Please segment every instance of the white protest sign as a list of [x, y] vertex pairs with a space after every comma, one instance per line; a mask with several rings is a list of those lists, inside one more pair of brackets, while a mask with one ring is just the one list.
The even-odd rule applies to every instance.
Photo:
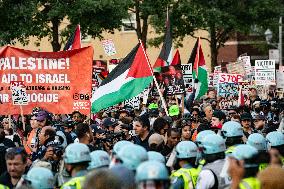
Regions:
[[223, 73], [219, 73], [218, 82], [219, 83], [239, 83], [243, 81], [243, 75], [241, 74], [231, 74]]
[[184, 78], [185, 87], [187, 91], [187, 92], [192, 93], [193, 89], [194, 83], [192, 72], [192, 64], [181, 64], [181, 66], [183, 73], [183, 80]]
[[238, 57], [238, 62], [242, 62], [245, 70], [245, 72], [247, 76], [251, 76], [252, 75], [252, 71], [250, 59], [250, 56], [240, 56], [242, 57]]
[[276, 85], [275, 70], [275, 60], [256, 60], [255, 63], [255, 84], [258, 85]]
[[277, 80], [276, 84], [277, 82], [277, 89], [282, 89], [283, 91], [284, 87], [284, 66], [279, 66], [279, 70], [276, 71], [276, 76]]
[[217, 88], [218, 86], [218, 81], [219, 73], [223, 72], [221, 70], [221, 66], [217, 66], [215, 67], [214, 67], [213, 82], [213, 86]]
[[109, 56], [113, 56], [112, 55], [116, 54], [116, 50], [113, 42], [111, 39], [106, 39], [108, 40], [103, 40], [102, 43], [105, 53]]
[[24, 84], [24, 81], [11, 81], [11, 85], [12, 97], [13, 105], [28, 105], [28, 99], [26, 91], [26, 88]]

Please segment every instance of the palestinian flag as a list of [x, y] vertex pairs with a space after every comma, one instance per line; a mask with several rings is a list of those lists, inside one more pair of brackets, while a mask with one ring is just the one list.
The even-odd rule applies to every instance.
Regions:
[[145, 88], [149, 86], [153, 79], [153, 76], [151, 68], [143, 48], [139, 43], [111, 72], [106, 79], [104, 79], [99, 87], [94, 93], [91, 100], [92, 106], [92, 112], [95, 113], [105, 108], [115, 105], [128, 99], [130, 99], [142, 92]]
[[179, 65], [181, 64], [180, 53], [179, 55], [179, 50], [177, 49], [174, 57], [171, 63], [172, 66]]
[[198, 99], [207, 93], [208, 89], [208, 73], [206, 67], [205, 60], [201, 46], [201, 42], [199, 37], [198, 39], [192, 52], [188, 63], [191, 64], [193, 63], [193, 78], [198, 80], [195, 96], [195, 99]]
[[155, 72], [161, 72], [161, 67], [168, 66], [171, 64], [173, 59], [172, 54], [173, 49], [172, 44], [172, 35], [170, 23], [168, 16], [167, 15], [166, 30], [166, 31], [163, 45], [160, 53], [158, 58], [155, 63], [153, 67]]
[[69, 38], [63, 50], [65, 51], [70, 50], [77, 49], [81, 48], [81, 36], [80, 25], [77, 25], [77, 26], [74, 33], [72, 33], [72, 34]]

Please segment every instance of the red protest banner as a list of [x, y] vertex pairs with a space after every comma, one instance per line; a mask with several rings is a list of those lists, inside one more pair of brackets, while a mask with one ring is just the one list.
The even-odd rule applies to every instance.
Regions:
[[90, 110], [90, 106], [92, 75], [93, 47], [88, 47], [69, 51], [55, 52], [42, 52], [30, 51], [7, 46], [0, 49], [0, 108], [0, 114], [4, 115], [11, 114], [20, 114], [20, 109], [12, 104], [12, 94], [10, 90], [10, 81], [22, 81], [25, 83], [28, 101], [28, 105], [24, 105], [23, 108], [24, 114], [30, 114], [33, 107], [40, 107], [57, 114], [63, 114], [70, 113], [75, 110], [78, 110], [85, 114], [89, 114]]

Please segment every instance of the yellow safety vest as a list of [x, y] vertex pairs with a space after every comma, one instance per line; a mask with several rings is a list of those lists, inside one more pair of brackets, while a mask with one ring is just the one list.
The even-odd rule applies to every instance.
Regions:
[[234, 149], [235, 151], [236, 146], [231, 146], [228, 148], [227, 149], [225, 152], [226, 155], [233, 153]]
[[239, 188], [242, 189], [259, 189], [261, 188], [261, 184], [259, 180], [257, 178], [253, 177], [249, 177], [249, 178], [242, 179], [241, 183], [239, 184]]
[[9, 189], [9, 187], [4, 185], [0, 184], [0, 189]]
[[259, 166], [259, 171], [261, 171], [268, 167], [268, 163], [261, 163]]
[[62, 185], [60, 189], [82, 189], [83, 183], [85, 180], [85, 176], [80, 176], [82, 177], [77, 177], [73, 178], [67, 182]]

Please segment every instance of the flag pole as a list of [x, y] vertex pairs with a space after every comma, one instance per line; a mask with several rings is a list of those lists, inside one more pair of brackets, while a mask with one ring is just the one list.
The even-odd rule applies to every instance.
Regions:
[[160, 97], [162, 102], [162, 105], [164, 108], [167, 116], [169, 116], [166, 104], [161, 92], [157, 81], [155, 75], [154, 77], [153, 71], [151, 66], [147, 55], [146, 54], [142, 41], [139, 39], [139, 43], [141, 44], [143, 52], [145, 56], [150, 70], [153, 77], [154, 82], [156, 86]]

